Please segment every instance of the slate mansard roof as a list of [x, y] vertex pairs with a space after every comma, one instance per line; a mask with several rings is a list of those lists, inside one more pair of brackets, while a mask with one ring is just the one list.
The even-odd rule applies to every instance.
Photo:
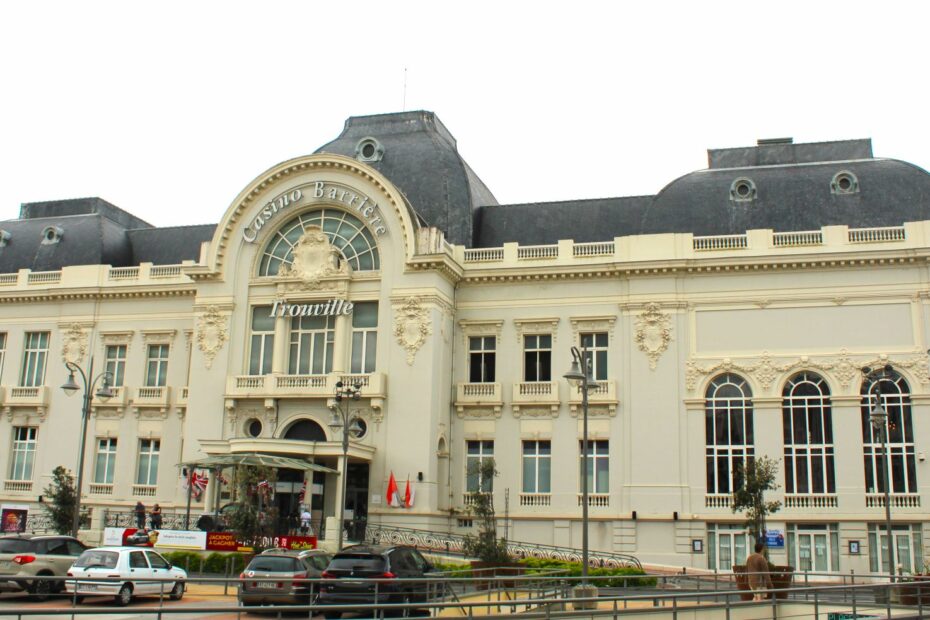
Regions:
[[[459, 154], [455, 138], [432, 112], [417, 111], [348, 118], [340, 136], [316, 150], [357, 158], [383, 173], [405, 196], [422, 223], [441, 228], [450, 242], [468, 247], [498, 247], [508, 242], [530, 245], [553, 244], [562, 239], [591, 242], [638, 234], [691, 233], [698, 235], [740, 234], [751, 229], [772, 229], [779, 232], [815, 230], [828, 225], [846, 225], [852, 228], [891, 226], [930, 219], [930, 173], [901, 160], [874, 158], [870, 139], [798, 144], [789, 139], [760, 141], [756, 146], [708, 150], [708, 169], [691, 172], [672, 181], [653, 196], [583, 199], [557, 202], [502, 205]], [[216, 225], [157, 228], [98, 197], [24, 204], [18, 219], [0, 222], [0, 273], [11, 273], [19, 269], [56, 270], [68, 265], [99, 264], [131, 266], [146, 262], [169, 265], [199, 258], [201, 243], [211, 240]], [[62, 232], [56, 244], [43, 237], [50, 228]]]

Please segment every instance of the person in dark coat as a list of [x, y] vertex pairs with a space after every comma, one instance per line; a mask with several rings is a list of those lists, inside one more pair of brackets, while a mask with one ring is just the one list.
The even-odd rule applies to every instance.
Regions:
[[754, 594], [754, 600], [763, 600], [766, 596], [762, 591], [772, 588], [772, 580], [769, 571], [769, 565], [768, 561], [762, 553], [765, 547], [763, 543], [759, 542], [755, 544], [755, 552], [748, 557], [746, 563], [746, 570], [748, 577], [750, 587]]
[[146, 510], [144, 504], [138, 500], [134, 510], [138, 529], [144, 529], [145, 525], [146, 515]]

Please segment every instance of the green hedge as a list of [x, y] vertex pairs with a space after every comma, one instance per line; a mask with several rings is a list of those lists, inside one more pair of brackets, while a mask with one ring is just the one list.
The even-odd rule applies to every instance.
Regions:
[[241, 553], [223, 553], [213, 552], [206, 555], [193, 551], [173, 551], [162, 554], [171, 564], [183, 568], [189, 572], [212, 574], [222, 575], [228, 570], [229, 574], [236, 575], [245, 568], [249, 556]]
[[[657, 579], [653, 577], [642, 577], [647, 574], [643, 569], [632, 567], [622, 567], [618, 568], [593, 568], [588, 571], [589, 577], [598, 577], [596, 585], [604, 587], [655, 587]], [[567, 576], [581, 576], [581, 563], [550, 559], [524, 558], [519, 563], [527, 567], [527, 573], [531, 574], [555, 570], [564, 571]], [[623, 579], [623, 577], [637, 577], [639, 578]], [[609, 579], [602, 579], [605, 577], [612, 577]]]

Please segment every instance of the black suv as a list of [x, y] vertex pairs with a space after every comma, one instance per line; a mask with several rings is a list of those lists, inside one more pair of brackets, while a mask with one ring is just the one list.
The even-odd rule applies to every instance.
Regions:
[[[428, 576], [433, 567], [414, 547], [405, 546], [355, 545], [344, 549], [335, 555], [327, 568], [323, 573], [320, 588], [319, 605], [406, 603], [424, 602], [430, 598]], [[329, 612], [323, 609], [326, 618], [334, 618], [342, 615], [339, 611]]]

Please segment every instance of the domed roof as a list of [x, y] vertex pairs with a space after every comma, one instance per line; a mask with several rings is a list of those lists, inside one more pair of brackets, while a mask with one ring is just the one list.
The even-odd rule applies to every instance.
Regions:
[[[827, 225], [846, 225], [852, 228], [898, 226], [906, 222], [930, 219], [930, 175], [921, 168], [900, 160], [872, 158], [869, 140], [831, 143], [789, 145], [779, 157], [765, 157], [765, 143], [756, 148], [710, 152], [711, 168], [686, 174], [667, 185], [644, 210], [639, 233], [690, 232], [697, 235], [741, 234], [750, 229], [772, 229], [776, 231], [814, 230]], [[868, 144], [867, 152], [863, 152], [862, 143]], [[847, 159], [848, 155], [859, 155], [857, 159]]]

